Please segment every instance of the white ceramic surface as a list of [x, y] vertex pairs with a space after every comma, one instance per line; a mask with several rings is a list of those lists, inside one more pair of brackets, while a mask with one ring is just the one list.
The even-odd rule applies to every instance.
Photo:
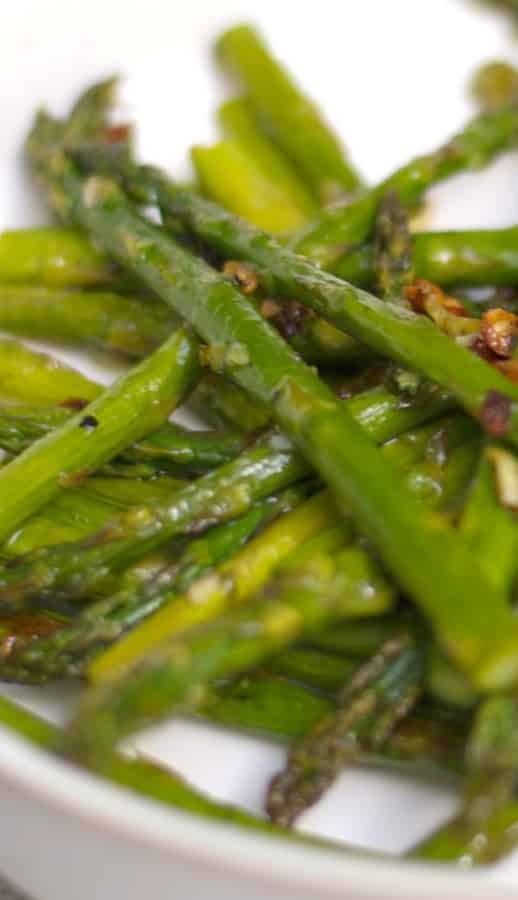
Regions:
[[[476, 63], [498, 55], [518, 60], [518, 43], [504, 20], [462, 0], [321, 0], [318, 4], [264, 1], [256, 5], [244, 0], [189, 0], [21, 0], [0, 6], [0, 228], [45, 222], [45, 214], [28, 185], [18, 151], [34, 107], [46, 101], [59, 113], [87, 81], [118, 70], [124, 77], [122, 110], [139, 121], [142, 154], [180, 174], [185, 173], [187, 145], [212, 137], [211, 112], [222, 91], [207, 54], [210, 38], [224, 25], [247, 17], [264, 27], [272, 44], [325, 107], [369, 179], [376, 179], [414, 154], [431, 148], [459, 126], [471, 111], [465, 85]], [[0, 870], [40, 900], [139, 900], [143, 897], [212, 900], [303, 900], [339, 897], [351, 900], [391, 900], [405, 895], [420, 900], [501, 900], [517, 896], [518, 859], [511, 859], [490, 872], [471, 874], [400, 863], [395, 856], [454, 810], [455, 799], [445, 788], [367, 772], [346, 773], [324, 801], [303, 819], [302, 828], [394, 854], [394, 861], [376, 862], [281, 844], [165, 810], [88, 777], [35, 750], [4, 731], [0, 735]], [[138, 742], [149, 754], [172, 765], [212, 794], [259, 811], [264, 787], [281, 760], [281, 749], [261, 741], [188, 722], [174, 722], [144, 735]], [[425, 221], [433, 227], [503, 225], [518, 222], [517, 157], [509, 154], [481, 175], [460, 177], [434, 192]], [[10, 688], [5, 692], [58, 722], [74, 702], [74, 691]], [[118, 368], [100, 356], [93, 361], [59, 349], [60, 355], [108, 382]]]

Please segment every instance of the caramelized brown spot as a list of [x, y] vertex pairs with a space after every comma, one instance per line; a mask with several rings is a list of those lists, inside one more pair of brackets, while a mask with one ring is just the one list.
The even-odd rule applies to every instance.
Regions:
[[505, 358], [510, 357], [517, 342], [518, 336], [518, 317], [509, 311], [502, 309], [491, 309], [482, 316], [481, 333], [484, 340], [489, 347], [498, 357]]
[[293, 300], [286, 300], [281, 303], [268, 299], [261, 304], [261, 312], [277, 329], [286, 340], [294, 337], [302, 332], [306, 322], [315, 317], [315, 313], [307, 307]]
[[430, 313], [429, 306], [430, 302], [438, 304], [453, 315], [459, 316], [463, 317], [467, 315], [465, 308], [457, 299], [446, 295], [442, 289], [437, 285], [425, 279], [416, 279], [413, 283], [405, 288], [405, 295], [415, 311], [419, 313]]
[[72, 488], [80, 485], [89, 477], [91, 473], [89, 469], [84, 469], [69, 473], [65, 472], [61, 473], [58, 479], [59, 486], [63, 488]]
[[248, 295], [253, 293], [258, 289], [259, 281], [257, 274], [253, 268], [245, 262], [231, 260], [224, 263], [223, 273], [233, 279], [243, 292]]
[[498, 363], [499, 359], [490, 348], [485, 341], [480, 335], [477, 335], [471, 343], [470, 346], [471, 351], [489, 363], [494, 364]]
[[504, 395], [495, 390], [490, 390], [486, 395], [483, 405], [480, 412], [480, 420], [483, 426], [488, 433], [495, 437], [504, 437], [509, 430], [512, 408], [512, 403], [511, 398]]
[[103, 133], [103, 137], [104, 141], [111, 144], [122, 143], [128, 140], [131, 134], [131, 126], [128, 124], [120, 124], [111, 126], [105, 129]]
[[499, 361], [495, 364], [497, 369], [506, 377], [513, 382], [518, 383], [518, 360], [508, 360], [504, 361]]
[[13, 651], [17, 645], [21, 643], [25, 644], [34, 639], [47, 636], [55, 632], [60, 625], [57, 621], [44, 616], [21, 614], [8, 617], [0, 617], [0, 631], [8, 632], [0, 640], [0, 657], [7, 658]]
[[66, 399], [59, 404], [61, 407], [75, 411], [81, 411], [89, 405], [89, 401], [82, 398], [76, 397], [72, 397]]
[[261, 303], [260, 311], [263, 317], [267, 319], [272, 319], [276, 317], [281, 311], [281, 307], [279, 303], [271, 299], [266, 299]]

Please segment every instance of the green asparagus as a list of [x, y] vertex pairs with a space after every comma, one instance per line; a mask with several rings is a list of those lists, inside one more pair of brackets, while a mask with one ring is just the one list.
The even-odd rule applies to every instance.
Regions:
[[119, 739], [150, 722], [157, 722], [174, 710], [199, 708], [208, 695], [210, 683], [216, 679], [236, 675], [259, 664], [306, 633], [337, 619], [361, 612], [370, 599], [364, 583], [351, 579], [349, 572], [350, 551], [346, 549], [333, 557], [322, 555], [295, 576], [285, 575], [275, 592], [271, 587], [265, 597], [214, 622], [191, 630], [182, 638], [162, 643], [157, 651], [103, 682], [85, 696], [64, 739], [63, 750], [72, 757], [96, 768]]
[[357, 189], [361, 182], [335, 135], [324, 121], [317, 107], [301, 93], [291, 77], [271, 55], [254, 29], [245, 24], [231, 29], [219, 38], [216, 49], [218, 59], [237, 79], [249, 98], [251, 104], [266, 129], [304, 175], [319, 202], [327, 202]]
[[0, 397], [9, 401], [19, 401], [30, 404], [45, 404], [53, 403], [73, 406], [81, 403], [85, 405], [97, 398], [101, 391], [100, 387], [82, 374], [47, 355], [33, 350], [17, 341], [0, 338]]
[[104, 598], [88, 606], [69, 623], [58, 629], [49, 637], [23, 642], [19, 640], [9, 653], [5, 655], [0, 671], [2, 677], [24, 682], [39, 681], [66, 675], [77, 676], [84, 673], [90, 659], [119, 638], [127, 629], [132, 628], [158, 610], [174, 592], [186, 591], [192, 582], [208, 576], [213, 567], [235, 554], [259, 528], [265, 527], [270, 521], [294, 508], [306, 494], [303, 488], [292, 488], [282, 493], [279, 498], [270, 498], [256, 504], [240, 518], [212, 529], [180, 551], [171, 554], [172, 559], [161, 557], [153, 558], [143, 578], [138, 571], [137, 578], [129, 579], [126, 571], [118, 590], [106, 590]]
[[[489, 285], [512, 286], [516, 284], [518, 273], [518, 255], [517, 250], [518, 228], [512, 227], [503, 229], [484, 231], [456, 231], [417, 233], [411, 236], [413, 266], [417, 276], [446, 287], [461, 285], [484, 286]], [[343, 256], [334, 271], [341, 278], [362, 287], [374, 287], [374, 254], [372, 244], [366, 243]]]
[[8, 465], [0, 471], [0, 491], [2, 495], [2, 509], [0, 517], [0, 540], [6, 540], [17, 526], [48, 502], [62, 489], [76, 485], [131, 443], [157, 428], [191, 388], [199, 373], [198, 344], [188, 331], [183, 329], [176, 332], [161, 348], [106, 390], [84, 410], [78, 412], [52, 433], [38, 441]]
[[[254, 816], [236, 807], [222, 804], [205, 796], [168, 768], [163, 768], [141, 757], [130, 759], [122, 755], [114, 754], [105, 760], [103, 775], [110, 781], [137, 794], [151, 799], [164, 805], [219, 822], [241, 827], [304, 844], [339, 849], [343, 852], [344, 847], [314, 838], [296, 835], [289, 831], [271, 825], [263, 819]], [[0, 725], [45, 751], [53, 752], [61, 739], [61, 732], [57, 727], [4, 697], [0, 697]]]
[[[106, 468], [109, 474], [115, 473], [130, 477], [133, 470], [135, 478], [165, 472], [179, 474], [203, 473], [234, 458], [248, 444], [248, 438], [235, 431], [198, 431], [190, 430], [170, 421], [156, 431], [126, 448]], [[24, 451], [36, 441], [61, 426], [73, 416], [70, 409], [52, 407], [51, 408], [18, 406], [0, 406], [0, 447], [15, 455]]]
[[376, 656], [360, 667], [353, 679], [345, 666], [345, 687], [338, 695], [337, 708], [319, 721], [313, 729], [291, 748], [285, 769], [273, 779], [268, 792], [267, 809], [272, 821], [289, 827], [301, 814], [318, 800], [348, 762], [357, 759], [362, 752], [374, 751], [383, 746], [400, 721], [407, 717], [417, 702], [423, 678], [423, 664], [421, 652], [409, 635], [400, 635], [384, 645]]
[[0, 234], [0, 285], [28, 285], [45, 286], [50, 288], [85, 287], [110, 284], [118, 276], [117, 267], [106, 258], [81, 232], [65, 228], [53, 228], [49, 227], [5, 231]]
[[[178, 188], [156, 170], [137, 169], [128, 178], [136, 193], [149, 197], [158, 195], [163, 206], [219, 252], [246, 259], [253, 264], [265, 286], [272, 295], [294, 298], [311, 307], [314, 311], [374, 350], [422, 373], [453, 393], [469, 413], [478, 418], [489, 433], [518, 443], [517, 407], [518, 389], [508, 379], [478, 356], [452, 341], [425, 317], [380, 300], [320, 270], [317, 266], [280, 245], [265, 233], [234, 217], [211, 202]], [[111, 197], [111, 191], [102, 180], [94, 182], [102, 195], [104, 186]], [[154, 288], [165, 298], [164, 286], [153, 279]], [[99, 206], [108, 206], [108, 201], [99, 197]], [[159, 235], [146, 239], [158, 243]], [[92, 211], [82, 219], [94, 219]], [[111, 250], [116, 254], [112, 235]]]
[[74, 344], [90, 345], [134, 357], [145, 356], [166, 340], [177, 325], [176, 320], [164, 305], [106, 292], [84, 292], [35, 286], [17, 286], [0, 286], [0, 328], [23, 337], [56, 340]]
[[[162, 611], [130, 634], [93, 663], [91, 670], [94, 679], [123, 666], [150, 649], [164, 638], [220, 614], [227, 608], [243, 602], [268, 579], [277, 567], [286, 570], [307, 561], [316, 552], [329, 552], [352, 540], [351, 523], [340, 521], [328, 496], [320, 493], [289, 516], [284, 517], [268, 529], [240, 553], [207, 579], [194, 583], [184, 599], [178, 598], [170, 589], [161, 600]], [[425, 440], [414, 442], [414, 451], [417, 459], [443, 428], [435, 425], [421, 430], [419, 437]], [[380, 608], [389, 603], [390, 593], [378, 577], [378, 585], [371, 581], [371, 598], [375, 608]], [[349, 557], [351, 578], [356, 573], [359, 579], [366, 570], [365, 552], [358, 547]], [[405, 435], [399, 446], [394, 442], [386, 447], [395, 460], [399, 449], [399, 463], [402, 467], [409, 458]], [[455, 436], [455, 428], [450, 428], [450, 442], [454, 445], [456, 440], [462, 440], [462, 428]], [[204, 598], [202, 606], [197, 600], [200, 596]], [[328, 525], [323, 532], [324, 522]]]
[[[399, 479], [320, 380], [276, 336], [238, 292], [201, 261], [139, 217], [114, 183], [101, 177], [82, 178], [68, 160], [60, 160], [54, 182], [66, 207], [108, 250], [194, 326], [203, 338], [213, 344], [223, 369], [254, 396], [271, 405], [278, 424], [290, 435], [324, 478], [332, 485], [341, 506], [348, 510], [352, 501], [361, 528], [373, 541], [388, 566], [433, 621], [443, 645], [482, 687], [492, 688], [510, 683], [515, 677], [515, 634], [518, 630], [505, 596], [490, 597], [476, 562], [455, 535], [444, 539], [443, 530], [404, 489]], [[381, 336], [375, 320], [383, 320], [383, 339], [375, 342], [393, 350], [395, 336], [405, 349], [404, 362], [427, 357], [427, 374], [443, 382], [453, 382], [457, 395], [494, 430], [513, 436], [514, 394], [518, 394], [506, 379], [478, 358], [454, 344], [425, 319], [357, 292], [275, 245], [274, 257], [283, 260], [286, 252], [293, 286], [293, 268], [298, 269], [297, 284], [302, 284], [303, 272], [311, 271], [300, 290], [306, 298], [315, 298], [314, 283], [326, 284], [320, 296], [339, 310], [337, 318], [355, 319], [360, 331]], [[352, 304], [344, 306], [344, 296], [355, 299], [360, 315], [351, 316]], [[470, 595], [469, 612], [458, 599]], [[263, 235], [259, 245], [272, 247], [271, 239]], [[444, 587], [439, 598], [435, 585], [438, 578]], [[473, 611], [479, 608], [479, 622]]]
[[492, 112], [480, 115], [468, 123], [465, 128], [434, 152], [415, 159], [393, 173], [378, 186], [364, 192], [348, 206], [325, 209], [296, 242], [297, 251], [309, 257], [324, 268], [334, 269], [342, 256], [370, 237], [380, 198], [389, 188], [395, 190], [403, 203], [410, 208], [415, 207], [427, 189], [442, 180], [467, 169], [478, 168], [489, 162], [497, 155], [515, 146], [518, 139], [518, 109], [512, 105]]
[[467, 750], [468, 774], [466, 780], [462, 810], [458, 815], [412, 851], [411, 856], [419, 859], [456, 862], [464, 867], [494, 862], [516, 847], [516, 829], [518, 818], [516, 762], [518, 742], [518, 711], [515, 696], [500, 695], [483, 702], [477, 714]]

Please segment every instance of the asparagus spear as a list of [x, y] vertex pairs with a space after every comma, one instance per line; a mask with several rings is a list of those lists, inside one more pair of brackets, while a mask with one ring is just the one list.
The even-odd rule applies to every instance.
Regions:
[[2, 551], [8, 557], [18, 556], [32, 551], [39, 547], [80, 540], [103, 527], [115, 516], [134, 507], [165, 501], [185, 484], [181, 480], [163, 476], [159, 479], [149, 480], [125, 479], [109, 477], [91, 477], [81, 486], [61, 492], [51, 503], [21, 526], [4, 544]]
[[472, 94], [482, 109], [489, 111], [494, 111], [516, 101], [518, 97], [518, 70], [509, 63], [504, 61], [494, 61], [485, 64], [478, 69], [473, 78], [471, 86]]
[[[259, 671], [215, 688], [201, 712], [202, 717], [234, 729], [238, 728], [278, 740], [289, 742], [301, 738], [336, 707], [333, 695], [314, 692], [306, 686], [285, 678]], [[386, 767], [393, 763], [403, 765], [405, 771], [415, 769], [420, 773], [460, 773], [463, 767], [467, 726], [463, 719], [441, 718], [428, 711], [425, 707], [419, 707], [401, 722], [376, 754], [361, 754], [361, 764]], [[344, 680], [344, 660], [338, 659], [335, 664], [342, 664], [341, 685]]]
[[[308, 214], [314, 209], [310, 197], [305, 210], [290, 182], [286, 183], [281, 180], [281, 173], [265, 170], [265, 159], [257, 156], [250, 146], [235, 140], [225, 140], [211, 146], [196, 146], [191, 149], [191, 156], [196, 174], [205, 193], [260, 227], [279, 235], [292, 234], [308, 221]], [[272, 152], [275, 160], [277, 151], [264, 140], [264, 149]], [[292, 176], [288, 169], [287, 176]]]
[[[105, 247], [190, 322], [207, 341], [212, 342], [220, 363], [241, 386], [272, 407], [277, 421], [333, 487], [342, 507], [348, 510], [351, 500], [361, 528], [373, 541], [388, 566], [433, 621], [442, 642], [482, 687], [496, 687], [514, 678], [514, 634], [518, 629], [504, 596], [489, 598], [475, 562], [455, 535], [444, 539], [436, 521], [429, 518], [368, 440], [320, 380], [281, 342], [235, 289], [212, 271], [207, 265], [136, 215], [115, 184], [98, 176], [84, 180], [70, 163], [64, 159], [54, 182], [72, 215], [100, 239]], [[289, 255], [290, 266], [313, 273], [301, 290], [314, 299], [314, 284], [324, 278], [326, 307], [330, 300], [328, 286], [338, 293], [339, 314], [362, 323], [361, 331], [381, 337], [374, 321], [383, 320], [383, 336], [379, 343], [393, 347], [396, 332], [400, 346], [406, 345], [405, 359], [427, 356], [427, 374], [453, 383], [466, 405], [482, 412], [487, 424], [489, 411], [493, 418], [495, 394], [500, 414], [501, 398], [496, 386], [502, 389], [505, 425], [498, 428], [513, 437], [513, 387], [491, 368], [450, 341], [426, 321], [372, 298], [324, 275], [302, 259]], [[361, 308], [361, 316], [351, 316], [352, 304], [343, 307], [344, 294]], [[451, 359], [463, 367], [451, 377]], [[470, 614], [458, 598], [470, 596]], [[436, 580], [442, 583], [442, 597], [437, 597]], [[282, 258], [283, 250], [276, 245], [274, 256]], [[492, 623], [488, 626], [486, 611], [490, 608]], [[481, 617], [478, 622], [473, 610], [478, 607]], [[392, 328], [387, 329], [387, 310]]]
[[[218, 110], [218, 121], [226, 140], [239, 144], [251, 159], [255, 161], [269, 178], [272, 186], [277, 185], [285, 191], [289, 200], [298, 207], [298, 218], [305, 221], [317, 210], [310, 192], [282, 152], [261, 132], [254, 114], [252, 105], [247, 97], [236, 97], [222, 104]], [[237, 208], [235, 212], [242, 214]]]
[[[164, 530], [163, 522], [175, 523], [181, 509], [175, 496], [171, 506], [151, 510], [148, 506], [138, 515], [114, 523], [114, 529], [97, 535], [84, 546], [46, 552], [41, 549], [35, 558], [22, 560], [16, 568], [2, 573], [3, 600], [19, 604], [25, 596], [57, 593], [58, 584], [65, 595], [85, 593], [91, 590], [108, 564], [114, 569], [124, 567], [127, 559], [137, 558], [146, 552], [151, 530], [150, 516], [153, 515], [154, 539], [157, 547], [176, 533], [175, 526]], [[230, 499], [234, 504], [228, 515], [240, 515], [251, 475], [260, 483], [263, 478], [272, 478], [272, 472], [278, 472], [278, 481], [272, 483], [271, 491], [276, 491], [300, 477], [307, 470], [287, 449], [279, 451], [278, 439], [272, 438], [269, 457], [265, 450], [246, 455], [230, 469], [231, 479], [244, 475], [243, 487], [229, 495], [228, 468], [185, 491], [192, 518], [192, 524], [180, 522], [180, 531], [194, 527], [198, 516], [207, 517], [207, 503], [214, 501], [215, 515], [227, 516], [227, 504]], [[375, 389], [353, 397], [344, 403], [352, 415], [376, 441], [383, 442], [420, 423], [448, 408], [450, 400], [432, 388], [405, 400], [385, 389]], [[405, 438], [403, 443], [387, 449], [387, 453], [402, 452], [409, 439]], [[461, 425], [459, 437], [466, 439], [465, 422]], [[218, 504], [219, 491], [225, 500], [220, 512]], [[439, 427], [441, 445], [445, 445], [442, 423]], [[404, 463], [412, 458], [408, 451], [404, 453]], [[454, 437], [450, 426], [450, 443]], [[204, 492], [208, 482], [209, 496]], [[120, 535], [126, 536], [126, 540], [119, 540]], [[252, 467], [255, 461], [256, 472]]]
[[438, 861], [455, 861], [464, 866], [472, 866], [496, 861], [516, 846], [516, 824], [518, 820], [518, 805], [515, 798], [517, 785], [516, 766], [516, 756], [518, 743], [518, 707], [514, 696], [500, 695], [483, 702], [478, 712], [467, 749], [468, 772], [462, 809], [456, 817], [415, 848], [410, 855], [414, 858]]
[[343, 194], [356, 190], [361, 182], [335, 135], [323, 119], [318, 109], [300, 90], [277, 60], [273, 58], [257, 32], [249, 26], [242, 25], [230, 29], [219, 38], [216, 48], [217, 58], [236, 78], [249, 97], [252, 106], [267, 129], [279, 145], [293, 161], [307, 180], [319, 202], [327, 202]]
[[[122, 755], [113, 754], [104, 761], [103, 774], [106, 779], [141, 796], [147, 797], [164, 805], [213, 820], [305, 844], [344, 850], [344, 846], [301, 835], [297, 835], [275, 826], [236, 807], [222, 804], [204, 795], [169, 768], [165, 769], [141, 757], [130, 759]], [[60, 729], [4, 697], [0, 697], [0, 724], [45, 751], [54, 752], [61, 739], [62, 733]]]
[[57, 290], [39, 286], [2, 286], [0, 290], [0, 328], [22, 336], [90, 345], [134, 357], [144, 356], [165, 341], [176, 326], [176, 320], [163, 304], [140, 300], [106, 292], [84, 292], [62, 289]]
[[[213, 620], [229, 610], [242, 605], [268, 582], [276, 568], [300, 545], [334, 522], [338, 530], [338, 546], [344, 546], [351, 538], [351, 531], [346, 526], [340, 527], [340, 519], [328, 494], [322, 492], [273, 524], [240, 552], [207, 578], [192, 584], [190, 589], [182, 598], [169, 593], [169, 600], [161, 611], [132, 632], [93, 662], [89, 675], [96, 680], [105, 680], [132, 664], [162, 642], [198, 624]], [[378, 591], [372, 586], [373, 610], [390, 605], [393, 599], [391, 589], [382, 585]], [[356, 573], [359, 579], [358, 569], [365, 575], [367, 566], [365, 554], [359, 551], [350, 560], [356, 564]]]
[[415, 277], [412, 262], [412, 251], [409, 227], [408, 216], [396, 193], [389, 191], [382, 197], [376, 220], [374, 249], [376, 278], [378, 290], [381, 296], [390, 301], [407, 305], [404, 294], [405, 288], [412, 283]]
[[[0, 285], [25, 287], [29, 285], [59, 289], [70, 287], [82, 288], [90, 286], [110, 287], [109, 271], [116, 265], [107, 261], [80, 232], [65, 228], [22, 230], [0, 234]], [[514, 286], [518, 278], [518, 227], [485, 230], [422, 232], [411, 235], [413, 262], [417, 276], [446, 287], [458, 285], [488, 286], [486, 285]], [[340, 277], [361, 287], [374, 287], [374, 256], [372, 243], [366, 243], [353, 249], [341, 259], [335, 271]], [[107, 268], [106, 274], [100, 269], [98, 275], [89, 275], [92, 251]], [[230, 211], [242, 216], [242, 209], [228, 207]], [[8, 262], [14, 267], [12, 273], [7, 270]], [[50, 270], [48, 275], [43, 267], [48, 265]], [[117, 285], [122, 277], [117, 273]]]
[[[484, 286], [489, 285], [512, 286], [516, 283], [518, 272], [518, 254], [516, 250], [518, 239], [518, 228], [510, 228], [491, 230], [457, 231], [418, 233], [411, 236], [412, 260], [416, 276], [447, 287], [458, 285]], [[334, 270], [339, 277], [362, 287], [372, 287], [374, 283], [374, 251], [371, 243], [366, 243], [341, 257]]]
[[427, 189], [439, 181], [466, 169], [477, 168], [489, 162], [498, 154], [515, 146], [518, 135], [518, 111], [514, 105], [489, 113], [481, 114], [469, 122], [464, 129], [432, 153], [415, 159], [393, 173], [379, 185], [364, 192], [348, 206], [325, 209], [300, 237], [296, 244], [297, 251], [309, 257], [324, 268], [333, 269], [343, 255], [368, 238], [372, 230], [380, 197], [389, 189], [394, 189], [404, 204], [410, 208], [415, 207]]
[[10, 567], [0, 572], [0, 603], [6, 608], [19, 608], [27, 597], [77, 597], [90, 593], [108, 572], [117, 573], [174, 538], [203, 532], [209, 527], [243, 515], [252, 504], [306, 477], [309, 472], [307, 465], [297, 457], [278, 435], [272, 435], [243, 453], [235, 460], [200, 478], [173, 495], [168, 502], [140, 507], [114, 518], [109, 526], [94, 534], [84, 541], [55, 547], [41, 548], [33, 554], [13, 561]]
[[271, 587], [265, 597], [242, 609], [238, 609], [211, 625], [201, 626], [186, 633], [185, 637], [163, 643], [155, 653], [145, 657], [121, 674], [115, 674], [86, 695], [66, 737], [63, 749], [71, 756], [95, 767], [100, 764], [107, 751], [123, 736], [151, 721], [156, 722], [174, 710], [199, 708], [206, 699], [209, 683], [216, 679], [236, 675], [257, 665], [303, 635], [333, 620], [349, 616], [351, 612], [365, 606], [365, 584], [350, 578], [349, 571], [350, 550], [346, 549], [333, 557], [328, 554], [313, 559], [307, 567], [295, 576], [286, 575], [275, 592]]
[[418, 701], [423, 673], [423, 662], [421, 653], [410, 635], [400, 635], [384, 645], [376, 656], [360, 667], [352, 681], [346, 667], [345, 676], [346, 686], [338, 695], [337, 708], [318, 722], [314, 728], [291, 748], [286, 766], [272, 781], [268, 791], [267, 810], [273, 822], [290, 827], [301, 814], [316, 802], [329, 787], [347, 763], [355, 760], [362, 751], [375, 751], [385, 743], [400, 720], [405, 719]]
[[[423, 384], [411, 394], [396, 391], [391, 367], [372, 368], [353, 378], [327, 378], [327, 382], [339, 398], [345, 400], [352, 415], [363, 425], [372, 420], [376, 431], [376, 439], [381, 442], [452, 409], [454, 405], [452, 397], [431, 384]], [[255, 432], [265, 428], [271, 421], [271, 412], [265, 404], [253, 399], [241, 388], [225, 377], [208, 374], [204, 376], [190, 396], [189, 403], [196, 413], [215, 427], [238, 427], [247, 432]], [[381, 430], [383, 420], [387, 426], [386, 431]]]
[[11, 400], [17, 400], [31, 404], [65, 403], [69, 402], [73, 405], [74, 401], [91, 402], [101, 393], [99, 386], [80, 373], [47, 355], [33, 350], [17, 341], [0, 338], [0, 397]]
[[165, 558], [152, 560], [149, 573], [130, 580], [126, 572], [118, 590], [103, 591], [106, 597], [90, 605], [71, 622], [58, 629], [48, 637], [23, 642], [19, 640], [5, 655], [1, 669], [2, 677], [24, 682], [39, 681], [66, 675], [76, 676], [84, 673], [92, 656], [118, 639], [128, 628], [132, 628], [158, 610], [174, 592], [180, 593], [188, 589], [192, 582], [205, 577], [212, 569], [234, 555], [260, 527], [265, 527], [272, 520], [287, 513], [298, 504], [305, 494], [304, 487], [290, 489], [282, 493], [279, 498], [269, 498], [254, 505], [241, 518], [209, 530], [207, 534], [189, 543], [187, 547], [169, 561]]
[[81, 232], [65, 228], [48, 227], [5, 231], [0, 234], [0, 285], [37, 285], [51, 288], [84, 287], [110, 284], [117, 275], [117, 269]]
[[[106, 467], [108, 472], [130, 476], [133, 470], [135, 477], [156, 474], [162, 472], [173, 472], [178, 474], [201, 473], [216, 467], [233, 458], [245, 447], [248, 439], [235, 431], [191, 431], [175, 423], [166, 423], [161, 428], [123, 450], [115, 460]], [[0, 446], [14, 455], [22, 452], [39, 439], [61, 426], [72, 417], [72, 411], [64, 408], [50, 408], [19, 406], [0, 407]]]
[[271, 414], [269, 409], [263, 404], [253, 400], [248, 394], [228, 379], [223, 376], [208, 372], [198, 383], [189, 397], [189, 407], [204, 421], [216, 428], [238, 428], [247, 433], [259, 432], [271, 424]]
[[[513, 424], [518, 396], [518, 391], [505, 377], [474, 354], [452, 341], [424, 317], [386, 303], [320, 270], [317, 266], [283, 247], [265, 233], [234, 217], [209, 201], [176, 187], [156, 170], [136, 169], [127, 178], [136, 193], [143, 197], [157, 196], [170, 215], [175, 215], [198, 236], [222, 253], [246, 259], [253, 264], [265, 286], [272, 295], [285, 296], [299, 300], [382, 355], [386, 355], [411, 368], [416, 369], [452, 392], [469, 413], [478, 418], [489, 432], [518, 443], [518, 427]], [[155, 288], [165, 298], [164, 286], [153, 280]], [[94, 219], [90, 209], [82, 221]], [[142, 264], [133, 262], [135, 269], [139, 266], [142, 277]], [[96, 233], [103, 229], [96, 220]], [[99, 206], [107, 205], [100, 196]], [[115, 240], [110, 245], [115, 254]], [[105, 188], [108, 194], [114, 189]]]
[[479, 559], [487, 575], [495, 585], [511, 591], [516, 573], [516, 554], [518, 543], [518, 527], [513, 513], [501, 504], [497, 495], [494, 470], [491, 461], [492, 448], [487, 448], [481, 458], [479, 470], [460, 523], [462, 533]]
[[39, 509], [62, 489], [76, 484], [131, 443], [157, 428], [186, 394], [199, 374], [198, 347], [196, 340], [184, 329], [177, 332], [151, 356], [105, 391], [83, 411], [76, 414], [59, 428], [33, 445], [0, 472], [0, 491], [2, 495], [2, 508], [0, 516], [0, 540], [5, 540], [21, 522]]
[[[185, 597], [177, 597], [171, 590], [161, 602], [162, 610], [93, 662], [91, 669], [92, 677], [109, 677], [114, 671], [128, 665], [168, 637], [174, 636], [179, 632], [220, 615], [228, 609], [243, 603], [268, 580], [277, 568], [293, 570], [312, 557], [314, 553], [333, 552], [352, 539], [352, 523], [342, 522], [327, 492], [312, 498], [289, 515], [282, 518], [249, 544], [243, 551], [206, 579], [193, 584]], [[381, 578], [376, 582], [370, 578], [371, 611], [377, 612], [390, 605], [392, 593]], [[364, 550], [359, 546], [352, 549], [349, 557], [350, 577], [360, 581], [370, 571]], [[443, 428], [434, 426], [420, 430], [419, 441], [412, 442], [413, 458], [418, 458]], [[393, 442], [386, 448], [402, 467], [410, 460], [406, 435], [399, 444]], [[452, 428], [451, 439], [455, 443], [456, 436]], [[457, 439], [463, 434], [460, 428]]]

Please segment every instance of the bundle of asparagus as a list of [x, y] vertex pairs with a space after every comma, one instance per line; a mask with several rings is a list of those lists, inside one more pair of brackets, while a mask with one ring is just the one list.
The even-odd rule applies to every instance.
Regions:
[[[12, 338], [0, 340], [0, 536], [0, 679], [29, 684], [70, 677], [88, 682], [73, 719], [61, 733], [2, 700], [0, 721], [33, 741], [138, 792], [187, 810], [301, 840], [291, 829], [299, 816], [319, 799], [346, 765], [366, 764], [463, 779], [465, 800], [459, 816], [411, 851], [412, 857], [478, 863], [496, 860], [514, 846], [518, 817], [516, 786], [518, 631], [513, 605], [518, 539], [518, 357], [518, 230], [414, 233], [410, 216], [431, 185], [518, 145], [518, 74], [505, 64], [484, 67], [473, 85], [479, 114], [452, 139], [371, 188], [365, 185], [333, 131], [252, 28], [239, 25], [218, 39], [215, 55], [242, 92], [218, 110], [223, 141], [191, 151], [198, 183], [188, 188], [133, 158], [130, 127], [109, 124], [116, 83], [97, 83], [80, 97], [65, 121], [38, 112], [25, 147], [29, 166], [59, 225], [0, 235], [0, 327], [11, 334], [97, 347], [140, 361], [107, 389]], [[288, 742], [286, 765], [271, 784], [264, 806], [273, 824], [209, 801], [168, 773], [117, 754], [118, 741], [142, 727], [183, 711]], [[184, 401], [204, 422], [204, 430], [190, 430], [167, 420]]]

